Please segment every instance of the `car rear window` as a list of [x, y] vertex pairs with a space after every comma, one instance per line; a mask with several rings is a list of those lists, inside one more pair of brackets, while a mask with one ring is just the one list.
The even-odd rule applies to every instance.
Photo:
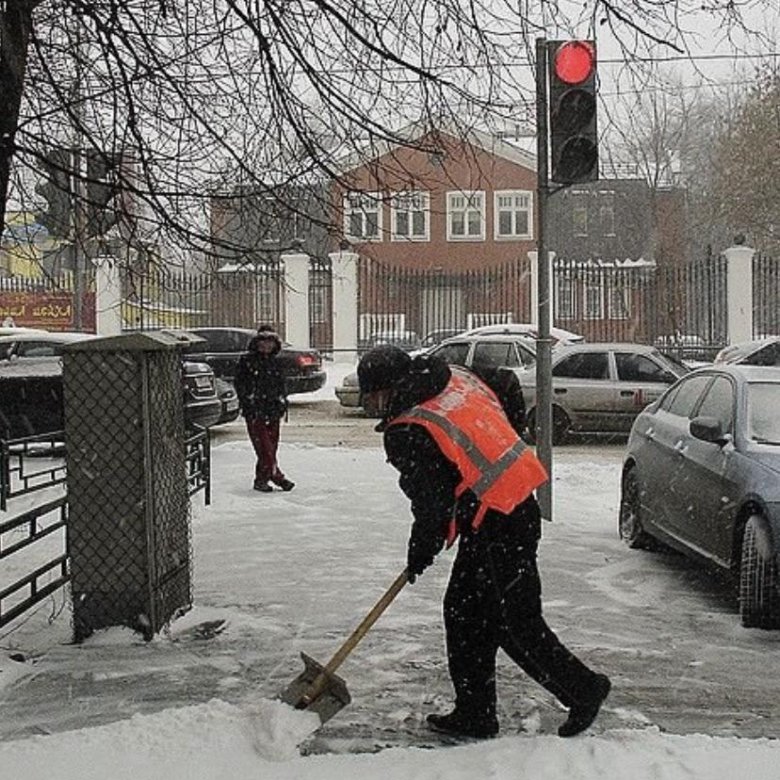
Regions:
[[623, 353], [617, 352], [615, 356], [619, 381], [654, 382], [661, 383], [670, 381], [669, 372], [645, 355], [634, 353]]
[[466, 360], [469, 350], [469, 343], [452, 343], [445, 344], [434, 350], [432, 353], [444, 359], [448, 364], [452, 364], [466, 366]]
[[472, 363], [475, 368], [495, 368], [500, 366], [515, 367], [519, 365], [514, 345], [512, 342], [482, 342], [475, 345]]
[[770, 366], [780, 366], [780, 342], [774, 342], [763, 347], [747, 357], [742, 362], [747, 365]]
[[604, 352], [596, 352], [592, 353], [577, 353], [562, 359], [553, 369], [553, 376], [569, 378], [590, 379], [609, 379], [608, 355]]

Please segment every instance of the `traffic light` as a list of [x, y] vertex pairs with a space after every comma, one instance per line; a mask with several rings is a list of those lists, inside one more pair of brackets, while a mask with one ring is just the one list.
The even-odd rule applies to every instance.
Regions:
[[67, 238], [72, 232], [74, 197], [73, 180], [73, 156], [71, 150], [66, 148], [52, 148], [45, 156], [42, 167], [46, 178], [35, 186], [36, 192], [43, 196], [48, 204], [46, 210], [40, 213], [37, 218], [38, 223], [45, 226], [51, 236], [59, 238]]
[[97, 236], [105, 234], [117, 221], [117, 213], [116, 206], [113, 202], [119, 192], [116, 168], [118, 161], [118, 157], [110, 153], [93, 150], [88, 150], [87, 158], [86, 202], [85, 206], [86, 222], [86, 231], [88, 236]]
[[596, 96], [596, 79], [597, 63], [595, 41], [570, 41], [548, 41], [549, 93], [549, 118], [551, 165], [550, 180], [560, 184], [570, 184], [598, 180], [598, 152]]

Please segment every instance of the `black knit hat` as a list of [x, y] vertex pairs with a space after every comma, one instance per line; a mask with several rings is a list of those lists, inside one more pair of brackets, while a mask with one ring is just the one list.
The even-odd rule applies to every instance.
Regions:
[[411, 357], [399, 347], [393, 345], [385, 344], [374, 347], [364, 354], [359, 363], [357, 369], [360, 392], [367, 393], [391, 388], [409, 374], [412, 363]]

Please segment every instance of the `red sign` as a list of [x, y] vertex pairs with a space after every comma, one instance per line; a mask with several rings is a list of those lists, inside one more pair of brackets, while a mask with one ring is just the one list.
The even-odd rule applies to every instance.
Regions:
[[[16, 292], [0, 291], [0, 324], [37, 328], [53, 331], [66, 331], [75, 330], [73, 296], [72, 292]], [[93, 292], [87, 292], [83, 295], [81, 330], [94, 332], [96, 328], [95, 300]]]

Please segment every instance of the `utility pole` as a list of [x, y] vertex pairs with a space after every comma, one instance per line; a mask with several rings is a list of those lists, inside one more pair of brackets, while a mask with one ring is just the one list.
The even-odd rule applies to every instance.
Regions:
[[538, 230], [537, 250], [538, 258], [538, 326], [536, 372], [536, 431], [537, 453], [549, 476], [548, 481], [538, 489], [538, 493], [542, 517], [553, 520], [552, 383], [551, 293], [550, 268], [546, 243], [546, 228], [547, 200], [549, 196], [548, 151], [547, 40], [539, 37], [536, 41], [536, 101], [537, 123], [537, 208]]

